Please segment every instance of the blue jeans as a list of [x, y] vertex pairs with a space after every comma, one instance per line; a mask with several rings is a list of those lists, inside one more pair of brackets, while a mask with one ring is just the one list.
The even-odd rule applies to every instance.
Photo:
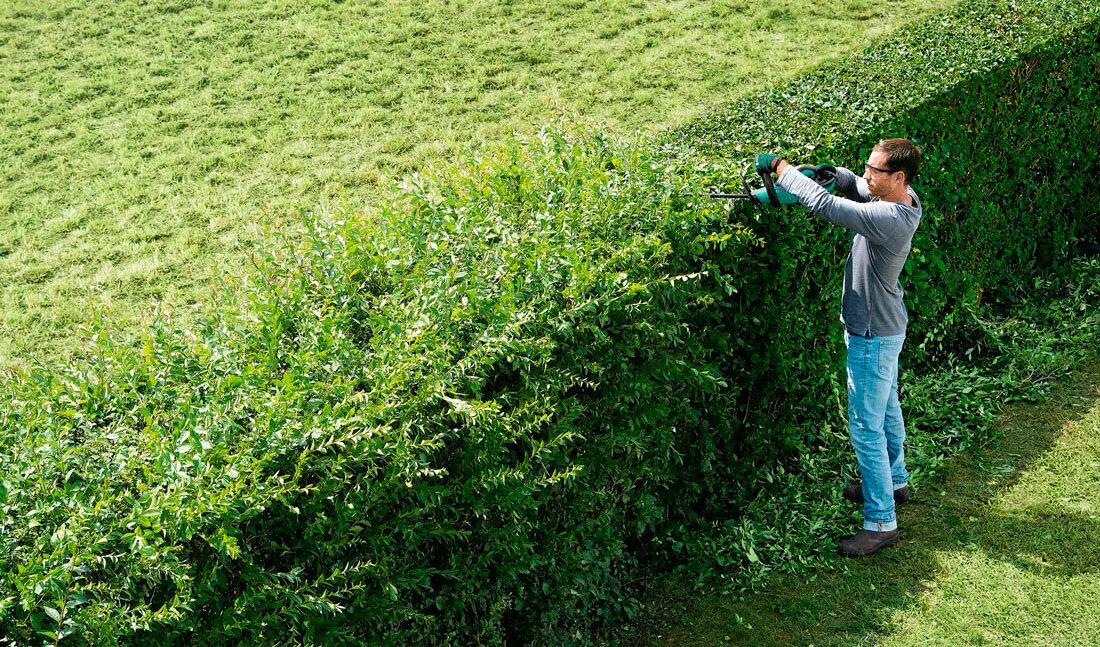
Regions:
[[848, 413], [850, 438], [855, 451], [861, 476], [864, 501], [864, 530], [889, 531], [897, 528], [893, 491], [908, 484], [909, 475], [905, 467], [903, 447], [905, 436], [904, 422], [898, 397], [898, 361], [905, 335], [868, 337], [844, 333], [848, 351], [847, 364]]

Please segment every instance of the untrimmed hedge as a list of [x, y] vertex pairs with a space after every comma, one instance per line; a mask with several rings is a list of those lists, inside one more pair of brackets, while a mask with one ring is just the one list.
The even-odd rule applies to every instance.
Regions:
[[634, 614], [630, 582], [645, 570], [679, 562], [724, 572], [797, 563], [852, 519], [837, 505], [833, 483], [845, 460], [837, 294], [847, 236], [799, 210], [769, 211], [681, 197], [681, 192], [731, 177], [756, 150], [773, 150], [797, 159], [856, 165], [879, 136], [908, 136], [924, 146], [926, 163], [918, 185], [926, 212], [906, 274], [912, 318], [908, 358], [930, 365], [981, 336], [964, 314], [976, 299], [1009, 300], [1036, 270], [1056, 265], [1096, 244], [1098, 229], [1088, 190], [1098, 170], [1097, 109], [1100, 11], [1092, 1], [976, 2], [863, 53], [646, 143], [618, 142], [588, 128], [558, 129], [437, 177], [417, 178], [372, 211], [305, 218], [306, 240], [262, 255], [257, 273], [186, 331], [160, 316], [132, 346], [103, 326], [92, 336], [86, 362], [11, 376], [0, 413], [0, 634], [20, 643], [48, 636], [93, 644], [511, 644], [587, 642], [594, 624]]

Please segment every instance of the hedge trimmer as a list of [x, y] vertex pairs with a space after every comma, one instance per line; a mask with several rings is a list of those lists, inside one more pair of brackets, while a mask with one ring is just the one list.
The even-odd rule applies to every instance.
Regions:
[[[777, 207], [797, 204], [798, 200], [796, 196], [775, 185], [770, 171], [766, 169], [757, 169], [764, 186], [753, 189], [743, 174], [741, 176], [744, 193], [731, 193], [712, 191], [702, 194], [713, 199], [747, 200], [755, 204], [761, 204]], [[826, 190], [831, 191], [835, 188], [836, 180], [836, 167], [829, 164], [823, 164], [815, 166], [805, 164], [796, 167], [796, 170], [811, 178]]]

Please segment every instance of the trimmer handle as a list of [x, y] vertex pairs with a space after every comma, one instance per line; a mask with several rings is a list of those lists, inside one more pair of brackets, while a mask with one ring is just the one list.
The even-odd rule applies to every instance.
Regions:
[[761, 177], [766, 195], [771, 206], [776, 207], [781, 206], [780, 200], [776, 191], [772, 177], [771, 170], [758, 170], [760, 177]]
[[[750, 194], [754, 202], [765, 204], [775, 207], [794, 205], [798, 203], [797, 197], [781, 188], [776, 187], [770, 171], [764, 170], [758, 170], [764, 188], [752, 190], [742, 177], [746, 192]], [[814, 166], [804, 164], [796, 167], [796, 170], [809, 177], [829, 192], [835, 190], [836, 180], [836, 166], [825, 164]]]
[[831, 192], [835, 189], [836, 183], [837, 170], [835, 166], [830, 164], [822, 164], [814, 166], [804, 164], [795, 168], [812, 179], [818, 184], [827, 190]]

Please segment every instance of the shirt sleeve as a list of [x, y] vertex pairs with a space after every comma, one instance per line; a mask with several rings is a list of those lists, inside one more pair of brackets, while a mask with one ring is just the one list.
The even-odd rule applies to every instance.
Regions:
[[792, 167], [788, 167], [779, 177], [778, 182], [780, 186], [798, 198], [799, 203], [821, 218], [862, 235], [874, 244], [883, 245], [889, 241], [899, 225], [899, 220], [895, 205], [879, 201], [869, 202], [860, 202], [833, 195], [811, 179]]
[[858, 202], [869, 202], [871, 198], [866, 181], [863, 177], [857, 175], [852, 171], [844, 167], [837, 167], [836, 184], [837, 189], [849, 199]]

